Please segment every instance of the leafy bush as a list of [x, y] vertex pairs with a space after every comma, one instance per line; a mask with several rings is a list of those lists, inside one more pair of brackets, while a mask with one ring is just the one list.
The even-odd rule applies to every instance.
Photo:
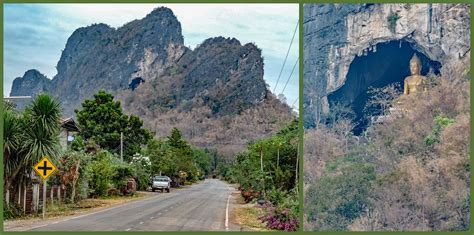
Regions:
[[396, 25], [397, 21], [401, 18], [398, 14], [399, 13], [393, 12], [395, 13], [391, 13], [387, 18], [387, 20], [389, 24], [389, 28], [391, 32], [395, 33], [396, 29]]
[[88, 172], [90, 180], [89, 181], [90, 195], [94, 197], [106, 196], [108, 190], [112, 184], [112, 178], [116, 172], [114, 167], [111, 163], [113, 162], [113, 155], [107, 151], [103, 150], [97, 154], [94, 159], [88, 167]]
[[90, 163], [92, 156], [86, 153], [82, 150], [67, 150], [59, 160], [59, 174], [56, 174], [52, 179], [57, 182], [66, 187], [66, 194], [68, 202], [73, 202], [78, 199], [86, 198], [88, 193], [87, 183], [89, 179], [89, 175], [87, 173], [87, 167]]
[[137, 183], [137, 190], [146, 190], [148, 187], [150, 182], [151, 170], [151, 163], [148, 157], [146, 157], [140, 154], [136, 154], [132, 159], [131, 165], [132, 165], [133, 172], [133, 176]]
[[125, 187], [126, 187], [128, 179], [132, 178], [134, 174], [134, 170], [132, 166], [132, 165], [129, 164], [121, 161], [115, 158], [112, 160], [114, 161], [112, 165], [113, 167], [113, 171], [112, 182], [115, 188], [122, 192]]
[[375, 169], [372, 164], [362, 163], [348, 163], [339, 167], [340, 174], [336, 175], [330, 174], [322, 176], [320, 181], [311, 186], [306, 194], [308, 202], [307, 211], [309, 220], [316, 222], [317, 229], [326, 230], [346, 230], [348, 225], [363, 212], [365, 208], [369, 205], [368, 194], [370, 192], [372, 183], [375, 179]]
[[294, 191], [288, 195], [281, 202], [281, 203], [276, 206], [272, 203], [268, 202], [263, 205], [266, 214], [258, 218], [264, 223], [266, 223], [267, 228], [272, 229], [288, 231], [296, 231], [298, 228], [298, 208], [299, 202], [297, 197], [297, 193]]
[[436, 143], [437, 142], [439, 142], [439, 137], [443, 129], [448, 126], [454, 123], [454, 119], [442, 117], [443, 116], [436, 116], [435, 119], [435, 126], [432, 131], [431, 134], [426, 137], [425, 140], [426, 145], [430, 146]]
[[23, 212], [19, 205], [15, 204], [17, 203], [13, 203], [8, 206], [5, 205], [3, 211], [3, 217], [5, 220], [17, 218], [25, 214]]

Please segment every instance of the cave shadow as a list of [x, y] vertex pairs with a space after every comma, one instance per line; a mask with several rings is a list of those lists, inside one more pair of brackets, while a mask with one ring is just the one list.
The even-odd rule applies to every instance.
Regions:
[[[376, 44], [376, 50], [367, 52], [367, 55], [357, 56], [350, 65], [346, 78], [345, 84], [340, 88], [328, 95], [328, 100], [330, 107], [338, 103], [351, 108], [354, 112], [356, 116], [354, 120], [357, 124], [353, 131], [354, 135], [359, 135], [366, 129], [369, 124], [364, 108], [369, 98], [368, 91], [369, 87], [379, 88], [394, 83], [398, 84], [401, 90], [403, 87], [404, 78], [410, 75], [409, 62], [415, 52], [420, 59], [422, 66], [421, 74], [426, 76], [428, 74], [438, 75], [441, 68], [441, 63], [432, 60], [422, 53], [414, 49], [412, 44], [402, 39]], [[370, 115], [380, 115], [381, 110], [372, 110]]]

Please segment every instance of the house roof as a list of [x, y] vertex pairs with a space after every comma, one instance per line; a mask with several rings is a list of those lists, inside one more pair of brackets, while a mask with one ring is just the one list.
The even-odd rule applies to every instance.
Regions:
[[79, 132], [80, 130], [75, 122], [73, 118], [69, 117], [71, 118], [66, 118], [61, 120], [61, 127], [67, 130], [68, 131], [75, 132]]

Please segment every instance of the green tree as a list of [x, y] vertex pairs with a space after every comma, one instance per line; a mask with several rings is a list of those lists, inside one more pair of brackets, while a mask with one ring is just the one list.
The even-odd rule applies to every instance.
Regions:
[[192, 148], [193, 156], [197, 166], [199, 169], [199, 173], [198, 177], [201, 179], [205, 178], [207, 176], [211, 173], [211, 157], [208, 151], [202, 149], [196, 148]]
[[153, 134], [147, 129], [143, 128], [143, 121], [137, 116], [131, 115], [128, 120], [128, 124], [124, 132], [124, 155], [128, 157], [125, 158], [128, 162], [134, 154], [141, 152], [141, 147], [153, 138]]
[[85, 100], [82, 104], [82, 110], [75, 110], [81, 131], [80, 136], [86, 141], [92, 140], [102, 148], [116, 154], [120, 153], [120, 136], [122, 131], [124, 135], [124, 159], [128, 162], [135, 153], [140, 152], [141, 146], [147, 143], [152, 137], [152, 133], [148, 130], [143, 128], [143, 121], [138, 117], [133, 115], [129, 117], [123, 114], [123, 110], [119, 101], [114, 101], [113, 95], [104, 91], [100, 91], [91, 99]]
[[178, 171], [183, 171], [188, 174], [188, 178], [192, 178], [197, 169], [194, 162], [191, 146], [183, 138], [180, 130], [176, 128], [173, 128], [171, 134], [167, 138], [167, 143], [170, 147], [171, 154], [172, 154], [176, 164]]
[[177, 148], [184, 148], [188, 147], [187, 143], [183, 138], [182, 140], [182, 135], [180, 130], [178, 128], [174, 127], [171, 132], [171, 135], [167, 137], [167, 143], [168, 143], [170, 147]]
[[152, 139], [148, 144], [145, 153], [149, 158], [151, 163], [151, 168], [150, 170], [152, 175], [159, 174], [171, 176], [175, 175], [178, 170], [176, 164], [173, 153], [172, 154], [171, 148], [166, 141]]

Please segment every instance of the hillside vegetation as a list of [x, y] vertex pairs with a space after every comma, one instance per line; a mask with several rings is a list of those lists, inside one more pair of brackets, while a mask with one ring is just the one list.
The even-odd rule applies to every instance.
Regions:
[[350, 115], [337, 115], [333, 122], [305, 132], [305, 227], [310, 230], [348, 230], [429, 231], [436, 230], [449, 231], [468, 230], [470, 225], [470, 111], [469, 74], [464, 79], [437, 78], [436, 83], [427, 91], [420, 94], [398, 97], [391, 101], [387, 108], [393, 107], [388, 116], [383, 121], [370, 126], [363, 136], [353, 136], [345, 130], [351, 126]]

